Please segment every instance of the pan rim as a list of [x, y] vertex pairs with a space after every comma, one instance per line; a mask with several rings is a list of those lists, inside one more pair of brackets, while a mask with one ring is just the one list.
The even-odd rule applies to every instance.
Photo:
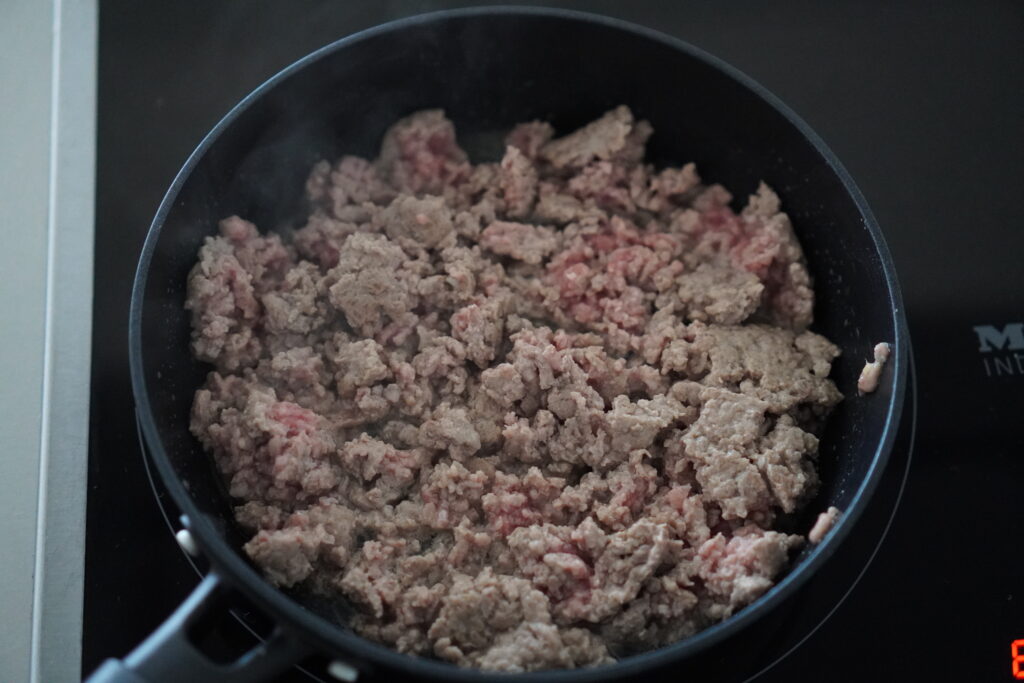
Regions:
[[189, 528], [216, 571], [274, 617], [335, 655], [384, 666], [407, 674], [461, 681], [492, 680], [497, 674], [458, 667], [449, 663], [406, 655], [343, 630], [311, 612], [274, 587], [223, 540], [194, 503], [168, 457], [153, 415], [145, 380], [142, 329], [147, 275], [166, 219], [183, 186], [206, 153], [233, 122], [268, 91], [311, 64], [339, 50], [386, 33], [454, 19], [483, 17], [553, 18], [602, 26], [660, 43], [707, 65], [746, 88], [773, 108], [809, 142], [833, 172], [856, 207], [873, 242], [892, 304], [893, 348], [892, 360], [893, 384], [882, 433], [867, 472], [853, 496], [852, 503], [830, 536], [761, 597], [729, 618], [676, 643], [618, 660], [612, 664], [592, 669], [554, 670], [515, 675], [534, 681], [595, 681], [635, 674], [692, 656], [738, 633], [794, 594], [833, 554], [861, 516], [886, 469], [904, 408], [910, 345], [902, 296], [891, 255], [875, 218], [856, 183], [827, 145], [799, 116], [770, 91], [728, 63], [680, 39], [646, 27], [612, 17], [573, 10], [520, 6], [491, 6], [439, 11], [402, 18], [349, 35], [318, 49], [279, 71], [243, 98], [205, 135], [173, 180], [154, 217], [141, 252], [133, 284], [129, 316], [129, 360], [132, 389], [148, 454], [180, 511], [189, 519]]

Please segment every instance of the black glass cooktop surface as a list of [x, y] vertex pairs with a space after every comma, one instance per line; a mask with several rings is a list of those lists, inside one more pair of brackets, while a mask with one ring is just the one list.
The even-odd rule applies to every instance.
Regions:
[[[889, 244], [901, 279], [915, 351], [917, 415], [905, 421], [898, 455], [889, 469], [873, 524], [884, 530], [897, 494], [903, 494], [884, 541], [867, 568], [874, 542], [833, 569], [835, 581], [859, 581], [841, 605], [820, 602], [812, 586], [770, 644], [737, 642], [735, 647], [763, 651], [757, 671], [793, 650], [756, 680], [1012, 681], [1011, 643], [1018, 639], [1024, 672], [1024, 546], [1019, 530], [1024, 506], [1024, 233], [1017, 214], [1024, 171], [1024, 5], [1018, 3], [706, 2], [546, 2], [618, 16], [680, 37], [734, 64], [780, 96], [819, 133], [851, 172], [872, 206]], [[96, 276], [83, 673], [91, 672], [106, 657], [124, 655], [175, 609], [198, 582], [196, 572], [172, 538], [147, 477], [136, 432], [127, 363], [127, 315], [131, 281], [139, 249], [156, 208], [177, 170], [207, 130], [245, 94], [288, 63], [346, 34], [403, 15], [476, 3], [410, 2], [339, 3], [326, 0], [146, 3], [101, 1]], [[231, 624], [225, 640], [244, 642], [252, 636]], [[280, 680], [311, 680], [294, 670]], [[913, 456], [904, 485], [912, 430]]]

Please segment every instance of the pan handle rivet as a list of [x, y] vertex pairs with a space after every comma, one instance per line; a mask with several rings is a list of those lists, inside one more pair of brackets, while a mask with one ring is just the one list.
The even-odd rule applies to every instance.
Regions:
[[353, 683], [358, 679], [359, 673], [354, 667], [339, 660], [333, 660], [327, 668], [328, 673], [335, 678], [346, 683]]
[[185, 529], [180, 529], [175, 535], [177, 542], [184, 551], [191, 556], [196, 556], [200, 552], [189, 530]]

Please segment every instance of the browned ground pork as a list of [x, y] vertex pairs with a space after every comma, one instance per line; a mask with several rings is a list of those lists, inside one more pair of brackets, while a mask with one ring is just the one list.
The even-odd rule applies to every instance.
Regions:
[[438, 110], [415, 113], [389, 129], [376, 162], [349, 156], [315, 165], [306, 185], [311, 212], [305, 225], [283, 240], [236, 216], [220, 222], [220, 236], [208, 238], [188, 281], [194, 354], [215, 367], [195, 397], [191, 429], [214, 458], [238, 504], [237, 519], [254, 534], [245, 550], [273, 583], [286, 587], [301, 583], [355, 605], [357, 632], [403, 651], [486, 669], [512, 671], [591, 666], [680, 639], [732, 614], [768, 590], [803, 537], [772, 530], [778, 516], [797, 510], [816, 489], [817, 428], [842, 397], [828, 376], [838, 348], [809, 330], [814, 296], [801, 249], [774, 192], [763, 184], [737, 214], [725, 187], [702, 184], [693, 165], [657, 170], [642, 161], [651, 126], [620, 106], [578, 131], [556, 139], [550, 124], [530, 121], [511, 130], [501, 162], [472, 164], [456, 141], [454, 125]]

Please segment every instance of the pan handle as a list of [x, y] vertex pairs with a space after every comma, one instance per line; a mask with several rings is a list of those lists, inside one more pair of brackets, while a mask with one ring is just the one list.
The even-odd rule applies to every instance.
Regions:
[[122, 660], [108, 659], [88, 678], [87, 683], [156, 683], [166, 681], [188, 681], [192, 683], [252, 683], [269, 680], [310, 653], [309, 648], [278, 626], [268, 638], [233, 662], [222, 664], [211, 661], [191, 642], [189, 632], [201, 617], [218, 609], [224, 609], [224, 599], [231, 591], [215, 572], [210, 572], [186, 600], [153, 634]]

